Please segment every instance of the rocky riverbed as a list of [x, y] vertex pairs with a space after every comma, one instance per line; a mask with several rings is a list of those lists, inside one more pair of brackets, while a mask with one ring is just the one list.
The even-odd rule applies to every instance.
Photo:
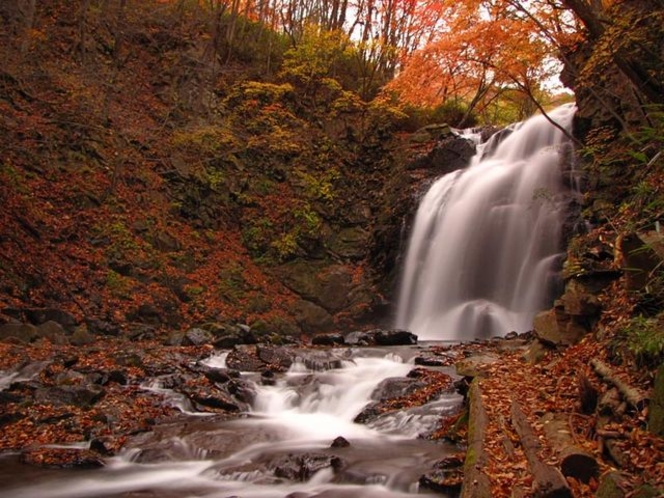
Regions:
[[[118, 466], [160, 466], [183, 462], [208, 462], [206, 468], [196, 469], [190, 477], [215, 475], [215, 480], [251, 481], [253, 488], [233, 489], [237, 496], [259, 496], [263, 485], [305, 482], [298, 489], [285, 487], [281, 496], [296, 491], [305, 496], [318, 496], [314, 476], [319, 476], [338, 493], [361, 482], [364, 494], [373, 480], [390, 493], [430, 492], [466, 496], [509, 496], [514, 488], [526, 496], [629, 496], [659, 496], [664, 478], [662, 439], [646, 431], [648, 416], [648, 379], [638, 379], [617, 367], [608, 374], [600, 369], [611, 362], [592, 340], [559, 351], [530, 334], [464, 344], [417, 344], [417, 338], [406, 331], [378, 330], [316, 336], [313, 341], [282, 344], [259, 343], [248, 327], [238, 326], [223, 333], [213, 327], [193, 329], [161, 338], [137, 336], [133, 339], [72, 331], [54, 321], [38, 326], [20, 324], [1, 328], [0, 357], [1, 448], [5, 468], [0, 496], [21, 496], [18, 485], [50, 469], [86, 468], [86, 472], [118, 472]], [[338, 380], [351, 367], [373, 368], [371, 361], [387, 361], [391, 366], [377, 376], [358, 407], [346, 400], [350, 433], [325, 428], [317, 419], [305, 446], [273, 429], [275, 399], [285, 406], [275, 409], [279, 414], [340, 398], [338, 382], [354, 385], [378, 375], [376, 370], [361, 371], [357, 380]], [[610, 377], [618, 377], [644, 397], [630, 401]], [[107, 496], [132, 496], [137, 487], [107, 489]], [[150, 473], [154, 488], [163, 497], [163, 481]], [[16, 334], [19, 329], [33, 332], [28, 343]], [[233, 460], [246, 450], [251, 465]], [[396, 437], [403, 439], [388, 450], [384, 443]], [[570, 467], [565, 463], [570, 455], [582, 458]], [[347, 436], [359, 430], [363, 435], [356, 441]], [[303, 430], [303, 420], [296, 419], [297, 430]], [[266, 452], [265, 443], [279, 447]]]

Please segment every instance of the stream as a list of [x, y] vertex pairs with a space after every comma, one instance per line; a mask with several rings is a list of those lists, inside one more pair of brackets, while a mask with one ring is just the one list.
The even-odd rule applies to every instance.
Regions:
[[[418, 484], [420, 477], [444, 457], [458, 451], [454, 446], [417, 437], [434, 431], [442, 416], [453, 414], [461, 402], [461, 396], [450, 391], [425, 405], [381, 415], [362, 425], [353, 420], [375, 398], [376, 388], [387, 378], [405, 378], [412, 369], [413, 348], [344, 348], [330, 352], [339, 360], [331, 370], [296, 360], [287, 372], [276, 377], [273, 385], [262, 385], [258, 374], [243, 373], [242, 378], [255, 386], [255, 397], [249, 412], [231, 420], [220, 416], [188, 413], [186, 405], [179, 405], [184, 414], [176, 421], [157, 426], [154, 431], [136, 436], [122, 454], [107, 459], [103, 468], [91, 470], [52, 470], [29, 467], [20, 463], [16, 454], [0, 458], [0, 498], [168, 498], [203, 497], [207, 498], [310, 497], [408, 497], [426, 494]], [[165, 395], [165, 402], [178, 404], [182, 401], [160, 386], [156, 379], [144, 388]], [[225, 354], [207, 358], [205, 364], [215, 368], [225, 368]]]

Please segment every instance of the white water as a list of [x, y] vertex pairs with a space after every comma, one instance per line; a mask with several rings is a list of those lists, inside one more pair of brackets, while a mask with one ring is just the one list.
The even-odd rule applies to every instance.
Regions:
[[[559, 167], [566, 144], [565, 134], [540, 115], [514, 126], [514, 131], [496, 147], [491, 142], [479, 147], [479, 151], [467, 169], [451, 173], [436, 181], [421, 201], [410, 237], [399, 295], [397, 326], [417, 334], [420, 339], [441, 340], [466, 340], [480, 337], [501, 336], [511, 331], [523, 332], [531, 329], [534, 314], [547, 307], [560, 260], [562, 221], [567, 203]], [[549, 113], [550, 118], [569, 131], [575, 110], [575, 106], [567, 105]]]
[[[294, 492], [303, 497], [375, 497], [389, 498], [422, 496], [417, 489], [417, 479], [451, 449], [417, 438], [418, 433], [432, 430], [442, 415], [451, 413], [460, 401], [458, 394], [444, 397], [426, 406], [384, 416], [369, 425], [355, 424], [353, 420], [371, 400], [371, 394], [381, 381], [389, 377], [404, 377], [414, 367], [393, 354], [367, 349], [346, 358], [341, 369], [314, 372], [298, 362], [273, 386], [257, 386], [257, 395], [249, 418], [222, 422], [199, 417], [188, 418], [181, 428], [149, 439], [120, 457], [109, 459], [102, 470], [67, 472], [43, 475], [35, 470], [35, 476], [26, 475], [19, 485], [13, 479], [10, 486], [0, 471], [0, 498], [112, 498], [140, 496], [169, 498], [204, 497], [283, 498]], [[271, 463], [286, 455], [313, 452], [339, 456], [346, 462], [341, 478], [330, 468], [321, 470], [304, 483], [275, 478]], [[165, 461], [138, 463], [137, 457], [144, 447], [159, 455], [168, 455]], [[351, 442], [351, 447], [331, 449], [330, 444], [339, 435]], [[225, 358], [215, 357], [206, 364], [223, 364]]]

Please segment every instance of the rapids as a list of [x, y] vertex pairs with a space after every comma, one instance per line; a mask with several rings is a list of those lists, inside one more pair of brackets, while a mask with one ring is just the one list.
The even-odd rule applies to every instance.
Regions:
[[[447, 174], [436, 181], [422, 199], [412, 228], [401, 279], [396, 326], [413, 332], [422, 340], [466, 340], [504, 335], [512, 331], [523, 332], [531, 329], [534, 315], [548, 306], [558, 283], [557, 276], [563, 255], [561, 247], [562, 227], [570, 197], [561, 172], [561, 163], [567, 158], [570, 146], [564, 133], [540, 114], [501, 132], [480, 147], [468, 168]], [[570, 130], [575, 109], [574, 105], [565, 105], [551, 112], [548, 116], [563, 128]]]
[[[417, 436], [434, 430], [441, 417], [457, 409], [462, 398], [454, 393], [446, 394], [424, 406], [381, 416], [369, 424], [353, 423], [354, 419], [372, 399], [372, 394], [383, 379], [406, 376], [413, 367], [396, 348], [380, 349], [362, 348], [333, 351], [340, 360], [340, 369], [312, 370], [298, 361], [272, 385], [261, 385], [256, 374], [243, 374], [243, 378], [255, 383], [256, 394], [251, 411], [243, 418], [226, 420], [187, 414], [187, 407], [183, 405], [183, 419], [137, 438], [122, 455], [107, 459], [103, 468], [92, 470], [44, 470], [19, 464], [16, 457], [6, 456], [0, 459], [0, 498], [173, 498], [196, 497], [215, 498], [236, 497], [249, 498], [270, 497], [412, 497], [427, 494], [418, 489], [418, 479], [438, 461], [455, 449], [451, 446], [422, 439]], [[336, 458], [343, 461], [342, 471], [327, 465], [301, 480], [275, 476], [275, 468], [314, 453], [318, 459]], [[207, 365], [223, 369], [225, 355], [209, 358]], [[349, 447], [331, 448], [331, 444], [339, 435], [351, 443]], [[159, 395], [168, 394], [155, 382], [143, 387]]]

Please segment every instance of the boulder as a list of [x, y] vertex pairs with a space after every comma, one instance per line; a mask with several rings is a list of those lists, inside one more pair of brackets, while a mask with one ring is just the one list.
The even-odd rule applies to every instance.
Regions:
[[266, 364], [267, 364], [279, 371], [285, 371], [292, 365], [295, 353], [287, 348], [270, 346], [258, 345], [256, 348], [257, 357]]
[[417, 344], [418, 336], [408, 331], [396, 329], [394, 330], [377, 330], [374, 335], [374, 342], [378, 345], [386, 346], [403, 345], [412, 345]]
[[647, 232], [638, 232], [627, 235], [616, 241], [620, 258], [620, 262], [625, 271], [626, 279], [626, 286], [628, 290], [643, 290], [653, 278], [653, 271], [660, 267], [664, 259], [664, 234], [654, 231]]
[[105, 336], [119, 336], [121, 331], [119, 326], [113, 324], [109, 322], [94, 318], [86, 318], [85, 322], [88, 330], [91, 334]]
[[347, 334], [344, 338], [344, 343], [348, 345], [355, 346], [364, 346], [368, 345], [373, 344], [373, 334], [369, 332], [361, 331], [355, 331]]
[[77, 328], [69, 338], [70, 344], [76, 346], [81, 346], [94, 343], [96, 339], [93, 335], [88, 332], [85, 326], [82, 326]]
[[50, 320], [38, 326], [38, 336], [46, 339], [50, 341], [51, 343], [61, 345], [67, 344], [68, 342], [65, 329], [58, 323], [54, 321]]
[[27, 343], [31, 342], [40, 336], [38, 328], [31, 324], [9, 323], [4, 325], [0, 326], [0, 341], [4, 342], [12, 339]]
[[36, 390], [34, 398], [37, 403], [52, 404], [57, 406], [70, 405], [86, 408], [92, 406], [103, 397], [105, 393], [104, 389], [96, 385], [90, 385], [88, 386], [71, 386], [43, 387]]
[[344, 336], [340, 334], [329, 333], [331, 334], [320, 334], [313, 337], [311, 341], [313, 345], [321, 345], [326, 346], [339, 345], [344, 344]]
[[433, 469], [429, 471], [420, 477], [419, 483], [422, 488], [429, 489], [436, 492], [448, 494], [458, 494], [463, 482], [463, 476], [464, 454], [454, 454], [440, 461], [436, 462]]
[[588, 332], [588, 328], [580, 323], [573, 315], [569, 315], [559, 308], [555, 308], [538, 313], [535, 317], [533, 322], [534, 332], [537, 338], [544, 343], [554, 346], [568, 346], [578, 343]]
[[55, 308], [30, 308], [24, 310], [24, 315], [29, 322], [35, 325], [40, 325], [49, 321], [53, 321], [59, 324], [69, 332], [73, 332], [78, 323], [75, 317], [71, 314], [63, 310]]
[[249, 372], [258, 372], [263, 370], [266, 366], [265, 362], [264, 362], [257, 357], [254, 350], [236, 348], [228, 354], [226, 361], [229, 368], [240, 371]]
[[185, 333], [182, 341], [182, 345], [187, 346], [199, 346], [212, 343], [214, 339], [213, 335], [209, 332], [203, 329], [199, 328], [192, 328]]
[[456, 373], [461, 376], [473, 378], [484, 376], [484, 367], [493, 363], [499, 360], [499, 357], [493, 354], [487, 353], [489, 354], [480, 354], [469, 357], [457, 363], [456, 364]]
[[258, 342], [256, 337], [251, 328], [245, 325], [238, 325], [223, 323], [210, 323], [200, 327], [208, 331], [214, 336], [213, 343], [216, 348], [227, 349], [242, 344], [255, 344]]

